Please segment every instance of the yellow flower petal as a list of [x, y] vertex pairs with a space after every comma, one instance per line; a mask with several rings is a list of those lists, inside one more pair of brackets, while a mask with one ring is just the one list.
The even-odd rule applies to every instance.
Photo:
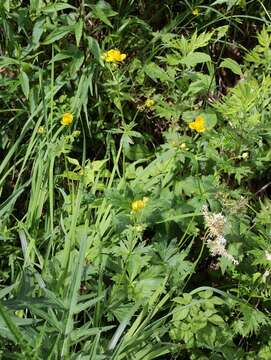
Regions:
[[107, 62], [121, 62], [126, 59], [127, 55], [128, 54], [122, 53], [117, 49], [111, 49], [103, 54], [103, 59]]
[[200, 133], [205, 131], [207, 130], [205, 126], [205, 121], [203, 117], [202, 116], [198, 116], [196, 117], [194, 122], [189, 123], [189, 125], [188, 125], [190, 129], [195, 130]]
[[153, 107], [155, 103], [154, 100], [150, 99], [147, 99], [145, 102], [145, 106], [148, 108], [152, 108]]
[[61, 120], [61, 124], [65, 126], [66, 126], [70, 125], [73, 121], [73, 115], [71, 113], [67, 112], [65, 113], [64, 113]]
[[45, 130], [43, 126], [41, 126], [37, 129], [37, 133], [42, 134], [46, 131]]
[[150, 200], [149, 199], [148, 197], [145, 197], [141, 200], [137, 200], [133, 201], [131, 205], [132, 209], [132, 212], [136, 213], [137, 212], [138, 212], [145, 207], [146, 203]]
[[200, 13], [198, 8], [196, 8], [192, 10], [192, 15], [197, 16], [199, 16]]
[[120, 60], [121, 61], [122, 61], [126, 59], [127, 55], [128, 54], [123, 53], [122, 55], [121, 53]]

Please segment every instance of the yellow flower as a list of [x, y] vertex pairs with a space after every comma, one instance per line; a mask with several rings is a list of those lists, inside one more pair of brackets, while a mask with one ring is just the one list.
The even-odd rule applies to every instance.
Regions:
[[192, 15], [197, 16], [199, 16], [200, 13], [198, 8], [196, 8], [192, 10]]
[[182, 143], [180, 146], [181, 149], [183, 150], [187, 149], [187, 147], [186, 143]]
[[37, 129], [37, 133], [42, 134], [45, 132], [45, 128], [42, 126], [41, 126]]
[[71, 113], [67, 112], [63, 114], [61, 122], [62, 125], [67, 126], [71, 124], [73, 120], [73, 115]]
[[103, 59], [107, 62], [121, 62], [126, 59], [127, 55], [128, 54], [122, 53], [116, 49], [111, 49], [103, 54]]
[[152, 108], [153, 107], [155, 103], [154, 100], [150, 99], [147, 99], [145, 102], [145, 106], [148, 108]]
[[145, 197], [141, 200], [137, 200], [133, 201], [131, 207], [132, 205], [132, 212], [137, 212], [144, 208], [146, 204], [149, 200], [149, 198], [147, 197]]
[[206, 131], [207, 129], [205, 127], [205, 121], [203, 117], [202, 116], [198, 116], [196, 117], [194, 122], [189, 123], [189, 128], [193, 130], [195, 130], [200, 133]]

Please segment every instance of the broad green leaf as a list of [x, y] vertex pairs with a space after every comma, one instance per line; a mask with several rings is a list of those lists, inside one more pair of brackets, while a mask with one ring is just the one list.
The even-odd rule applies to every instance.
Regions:
[[234, 73], [238, 75], [242, 75], [242, 71], [240, 65], [234, 60], [230, 58], [226, 58], [221, 62], [219, 67], [222, 68], [227, 68], [231, 70]]
[[21, 87], [26, 98], [28, 99], [29, 95], [29, 80], [28, 76], [25, 72], [21, 70], [20, 74], [19, 75], [19, 79]]
[[32, 37], [32, 41], [34, 44], [38, 44], [43, 33], [44, 29], [44, 25], [45, 19], [38, 19], [35, 23], [33, 28]]
[[99, 44], [95, 38], [88, 36], [87, 39], [88, 43], [88, 47], [95, 59], [95, 60], [103, 66], [103, 62], [101, 58], [101, 52]]
[[99, 19], [107, 25], [111, 27], [113, 27], [109, 19], [109, 17], [111, 17], [117, 15], [117, 13], [113, 11], [109, 3], [106, 2], [102, 0], [101, 0], [97, 2], [97, 3], [94, 8], [93, 6], [92, 14], [93, 16]]
[[198, 293], [198, 294], [201, 298], [208, 299], [210, 299], [212, 297], [213, 293], [214, 292], [210, 289], [208, 289], [206, 290]]
[[217, 121], [217, 117], [215, 113], [207, 112], [203, 112], [199, 114], [204, 118], [207, 130], [209, 130], [211, 129], [216, 125]]
[[70, 180], [73, 180], [78, 181], [82, 178], [81, 177], [78, 173], [71, 171], [64, 171], [62, 175], [64, 177]]
[[215, 314], [210, 317], [208, 317], [208, 321], [209, 321], [214, 324], [220, 326], [224, 326], [225, 324], [225, 323], [222, 317], [216, 314]]
[[202, 52], [193, 52], [184, 57], [180, 62], [181, 63], [188, 66], [192, 66], [193, 67], [199, 63], [203, 63], [211, 61], [211, 59], [209, 55]]
[[20, 62], [14, 59], [8, 57], [2, 56], [0, 59], [0, 66], [2, 67], [6, 67], [10, 65], [19, 65], [20, 63]]
[[52, 31], [46, 38], [43, 43], [43, 44], [47, 45], [53, 43], [58, 40], [59, 40], [64, 37], [69, 33], [74, 31], [74, 26], [72, 25], [68, 26], [63, 26]]
[[10, 7], [11, 3], [10, 5], [10, 0], [4, 0], [2, 5], [4, 9], [8, 12], [10, 11]]
[[74, 27], [76, 42], [76, 43], [79, 48], [81, 37], [82, 37], [83, 25], [83, 20], [80, 18], [77, 23], [76, 23]]
[[76, 159], [66, 156], [66, 158], [70, 164], [80, 167], [79, 161]]
[[156, 64], [154, 62], [150, 62], [152, 63], [147, 64], [144, 68], [145, 73], [152, 79], [155, 81], [158, 80], [163, 81], [169, 81], [170, 79], [168, 75], [165, 70], [164, 70]]
[[68, 9], [72, 9], [76, 10], [76, 7], [73, 6], [66, 3], [56, 3], [54, 4], [49, 5], [46, 7], [42, 8], [42, 12], [45, 14], [55, 13], [56, 12], [62, 10]]

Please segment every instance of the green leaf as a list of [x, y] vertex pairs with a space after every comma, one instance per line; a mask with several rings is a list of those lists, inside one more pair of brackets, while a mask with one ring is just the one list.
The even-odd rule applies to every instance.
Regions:
[[100, 0], [95, 6], [92, 11], [92, 15], [97, 18], [99, 19], [107, 25], [111, 27], [111, 28], [113, 27], [108, 17], [111, 17], [117, 15], [117, 13], [113, 11], [110, 5], [106, 2], [102, 0]]
[[66, 158], [70, 164], [80, 167], [79, 161], [76, 159], [66, 156]]
[[216, 0], [212, 5], [212, 6], [216, 5], [227, 4], [227, 10], [229, 10], [234, 6], [243, 4], [242, 3], [242, 1], [238, 0]]
[[174, 313], [174, 321], [178, 321], [183, 320], [187, 317], [190, 311], [190, 308], [188, 307], [177, 307], [176, 309], [176, 313]]
[[128, 159], [133, 161], [141, 159], [146, 158], [151, 154], [148, 148], [145, 144], [138, 143], [133, 146], [129, 146], [125, 152], [125, 154], [128, 158]]
[[217, 34], [217, 40], [221, 39], [222, 38], [227, 34], [229, 27], [229, 25], [226, 25], [216, 28], [216, 30], [215, 30]]
[[20, 63], [20, 62], [14, 59], [7, 57], [1, 56], [0, 61], [0, 66], [2, 67], [6, 67], [10, 65], [19, 65]]
[[206, 127], [209, 131], [211, 129], [216, 125], [217, 121], [217, 117], [215, 113], [208, 112], [204, 112], [199, 114], [203, 116], [205, 121]]
[[242, 75], [242, 71], [240, 65], [234, 60], [230, 58], [225, 58], [221, 63], [219, 67], [222, 68], [226, 68], [230, 69], [233, 73], [238, 75]]
[[88, 47], [95, 59], [95, 60], [103, 66], [104, 65], [102, 60], [101, 57], [101, 52], [99, 44], [95, 38], [88, 36], [87, 39], [88, 43]]
[[25, 348], [26, 346], [23, 334], [21, 332], [14, 321], [13, 321], [8, 312], [6, 308], [0, 303], [0, 318], [2, 318], [7, 327], [17, 343], [21, 345], [22, 348]]
[[150, 62], [152, 63], [147, 64], [144, 68], [145, 73], [154, 81], [159, 80], [163, 82], [164, 81], [169, 81], [170, 79], [168, 75], [165, 70], [164, 70], [156, 64], [154, 62]]
[[78, 181], [82, 178], [81, 177], [78, 173], [71, 171], [64, 171], [62, 175], [64, 177], [70, 180]]
[[211, 61], [211, 59], [209, 55], [201, 52], [193, 52], [184, 57], [180, 62], [181, 63], [188, 66], [192, 66], [193, 67], [199, 63], [203, 63]]
[[203, 291], [198, 294], [201, 298], [206, 299], [210, 299], [212, 297], [213, 293], [214, 292], [210, 289], [206, 289], [208, 290]]
[[216, 314], [213, 315], [209, 317], [208, 316], [208, 321], [209, 321], [214, 324], [220, 326], [224, 326], [225, 324], [225, 323], [222, 317]]
[[83, 25], [83, 20], [80, 18], [76, 24], [75, 23], [74, 29], [76, 41], [77, 46], [79, 47], [81, 38], [82, 37]]
[[45, 14], [55, 13], [56, 12], [62, 10], [68, 9], [72, 9], [76, 10], [76, 7], [73, 6], [65, 3], [55, 3], [57, 4], [52, 4], [42, 8], [42, 12]]
[[27, 75], [24, 71], [21, 70], [19, 77], [20, 84], [23, 92], [26, 98], [28, 99], [29, 95], [29, 79]]
[[74, 25], [69, 25], [71, 26], [63, 26], [52, 31], [46, 38], [43, 43], [45, 45], [51, 44], [58, 40], [59, 40], [65, 36], [69, 33], [74, 31]]
[[39, 43], [42, 33], [43, 35], [44, 28], [43, 24], [44, 26], [45, 19], [38, 19], [35, 23], [33, 28], [32, 37], [32, 41], [35, 45]]

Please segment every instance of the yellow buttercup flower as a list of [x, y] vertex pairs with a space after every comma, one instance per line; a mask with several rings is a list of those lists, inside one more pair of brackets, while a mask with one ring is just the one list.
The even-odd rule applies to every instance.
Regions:
[[107, 62], [121, 62], [125, 60], [127, 56], [127, 54], [123, 53], [116, 49], [111, 49], [103, 54], [103, 59]]
[[61, 124], [65, 126], [67, 126], [71, 124], [73, 120], [73, 115], [71, 113], [67, 112], [65, 113], [64, 113], [61, 120]]
[[131, 205], [132, 209], [132, 212], [138, 212], [145, 207], [146, 203], [150, 200], [149, 199], [148, 197], [145, 197], [141, 200], [137, 200], [133, 201]]
[[197, 116], [193, 122], [189, 123], [189, 128], [193, 130], [195, 130], [199, 133], [203, 132], [207, 130], [205, 126], [205, 121], [203, 117], [201, 116]]
[[192, 15], [197, 16], [199, 16], [200, 13], [198, 8], [196, 8], [192, 10]]
[[153, 107], [155, 103], [154, 100], [150, 99], [147, 99], [145, 102], [145, 106], [148, 108], [152, 108]]
[[46, 131], [45, 130], [44, 126], [40, 126], [37, 130], [37, 133], [42, 134]]

